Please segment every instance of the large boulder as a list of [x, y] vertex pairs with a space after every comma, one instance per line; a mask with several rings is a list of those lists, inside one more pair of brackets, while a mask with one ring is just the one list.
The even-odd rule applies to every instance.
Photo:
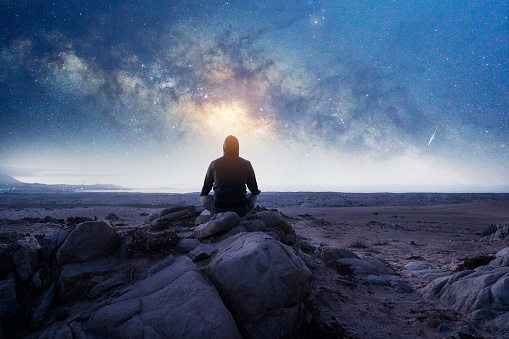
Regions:
[[2, 279], [6, 278], [9, 273], [14, 271], [14, 265], [10, 254], [11, 250], [10, 246], [5, 244], [0, 244], [0, 279]]
[[119, 240], [112, 226], [103, 221], [89, 221], [77, 225], [67, 237], [56, 253], [56, 258], [59, 265], [81, 262], [92, 260], [109, 253], [118, 246]]
[[283, 236], [289, 234], [295, 234], [293, 227], [288, 223], [287, 219], [278, 212], [268, 211], [264, 211], [259, 213], [255, 214], [248, 218], [250, 220], [262, 220], [265, 224], [265, 228], [275, 228], [281, 231]]
[[229, 211], [229, 212], [215, 214], [209, 222], [200, 225], [195, 228], [194, 233], [194, 237], [198, 239], [206, 238], [212, 235], [220, 233], [226, 231], [240, 223], [240, 217], [234, 212]]
[[34, 237], [30, 236], [19, 240], [14, 244], [13, 249], [12, 259], [18, 275], [23, 282], [29, 279], [32, 275], [38, 268], [41, 263], [41, 247], [37, 241]]
[[3, 244], [12, 244], [21, 239], [21, 235], [14, 231], [3, 231], [5, 232], [0, 232], [0, 243]]
[[350, 265], [356, 274], [361, 275], [371, 275], [379, 273], [385, 274], [389, 274], [390, 272], [386, 266], [379, 260], [375, 258], [366, 256], [361, 258], [342, 258], [337, 260], [338, 263], [343, 264]]
[[487, 266], [482, 266], [473, 270], [463, 271], [450, 276], [437, 279], [432, 282], [422, 289], [423, 296], [429, 299], [437, 300], [447, 307], [468, 314], [470, 319], [489, 324], [494, 334], [509, 333], [509, 322], [502, 321], [509, 311], [509, 267]]
[[339, 259], [346, 258], [354, 258], [358, 259], [359, 257], [354, 253], [348, 250], [335, 246], [330, 246], [324, 245], [326, 246], [320, 246], [318, 253], [319, 256], [323, 258], [326, 262], [335, 261]]
[[212, 258], [210, 264], [203, 270], [207, 276], [217, 288], [222, 296], [225, 303], [232, 313], [245, 338], [268, 338], [291, 337], [297, 334], [307, 315], [307, 311], [304, 301], [310, 292], [311, 273], [303, 262], [291, 248], [274, 239], [268, 235], [260, 232], [252, 233], [239, 233], [217, 244], [218, 251]]
[[145, 223], [151, 226], [154, 230], [167, 228], [173, 224], [173, 222], [184, 219], [195, 217], [200, 214], [201, 210], [197, 210], [195, 206], [175, 206], [173, 207], [167, 208], [159, 212], [153, 213], [146, 218]]
[[94, 312], [86, 324], [90, 335], [99, 337], [122, 338], [215, 338], [241, 338], [240, 334], [232, 316], [223, 303], [217, 291], [209, 284], [195, 264], [188, 258], [184, 256], [179, 258], [172, 264], [156, 274], [124, 290], [121, 295], [109, 301]]
[[496, 256], [497, 257], [488, 264], [491, 266], [496, 266], [509, 267], [509, 247], [507, 247], [497, 252]]
[[500, 223], [495, 226], [495, 232], [491, 234], [480, 239], [480, 241], [500, 241], [504, 240], [509, 239], [509, 222], [503, 222], [505, 223]]
[[47, 260], [53, 253], [56, 250], [61, 246], [66, 239], [69, 234], [74, 230], [74, 226], [66, 229], [55, 232], [45, 235], [41, 242], [42, 248], [42, 253], [43, 257]]
[[64, 303], [79, 300], [91, 286], [89, 280], [94, 277], [105, 274], [108, 272], [115, 262], [115, 259], [111, 257], [106, 257], [96, 260], [90, 261], [83, 263], [77, 263], [64, 265], [61, 269], [60, 275], [57, 282], [58, 292], [58, 298], [61, 303]]
[[9, 325], [6, 320], [12, 310], [15, 309], [16, 301], [16, 285], [15, 280], [14, 273], [10, 273], [6, 279], [0, 280], [0, 338], [6, 338], [15, 337], [10, 333], [8, 326]]

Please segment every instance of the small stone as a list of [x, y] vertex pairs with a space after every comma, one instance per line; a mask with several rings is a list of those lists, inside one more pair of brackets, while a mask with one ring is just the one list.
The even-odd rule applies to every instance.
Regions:
[[194, 261], [196, 261], [210, 257], [216, 250], [215, 246], [211, 244], [201, 244], [189, 253], [189, 257]]

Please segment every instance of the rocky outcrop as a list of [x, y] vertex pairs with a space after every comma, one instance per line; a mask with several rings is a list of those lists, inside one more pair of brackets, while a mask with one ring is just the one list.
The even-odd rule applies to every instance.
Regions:
[[89, 221], [77, 225], [68, 235], [56, 252], [56, 260], [59, 265], [89, 261], [100, 257], [114, 250], [118, 245], [119, 240], [113, 228], [110, 224], [103, 221]]
[[224, 213], [219, 213], [214, 215], [209, 222], [200, 225], [195, 228], [194, 233], [194, 237], [198, 239], [203, 239], [208, 237], [228, 230], [240, 223], [240, 217], [234, 212], [226, 212]]
[[[32, 337], [46, 338], [65, 337], [87, 338], [122, 337], [223, 338], [301, 338], [344, 335], [339, 316], [332, 321], [327, 306], [328, 289], [318, 292], [310, 270], [330, 273], [331, 268], [345, 279], [335, 279], [334, 283], [351, 289], [369, 284], [371, 288], [393, 288], [393, 292], [413, 292], [412, 286], [401, 280], [391, 281], [385, 276], [392, 273], [383, 262], [371, 256], [359, 256], [348, 250], [298, 237], [288, 219], [276, 211], [259, 210], [247, 218], [240, 218], [234, 213], [218, 213], [208, 220], [193, 207], [177, 206], [153, 214], [141, 225], [129, 229], [112, 226], [108, 221], [87, 221], [38, 239], [17, 239], [18, 243], [4, 246], [4, 259], [13, 263], [9, 278], [0, 282], [15, 297], [6, 299], [8, 303], [0, 303], [0, 315], [8, 313], [14, 302], [25, 318], [19, 328], [30, 328]], [[22, 294], [27, 303], [20, 303], [22, 292], [30, 290], [30, 295]], [[14, 247], [19, 253], [16, 261], [12, 255]], [[19, 334], [12, 330], [7, 337]], [[20, 273], [24, 266], [24, 281]]]
[[361, 275], [371, 275], [379, 273], [385, 274], [389, 274], [390, 272], [386, 266], [379, 260], [373, 257], [366, 256], [359, 258], [342, 258], [337, 260], [338, 263], [350, 265], [356, 274]]
[[175, 222], [181, 220], [189, 219], [197, 217], [201, 211], [194, 206], [176, 206], [167, 208], [159, 212], [156, 212], [149, 215], [145, 221], [146, 225], [149, 225], [152, 229], [157, 230], [165, 229], [169, 227]]
[[311, 273], [303, 262], [292, 249], [262, 232], [238, 234], [218, 244], [218, 253], [214, 255], [211, 262], [203, 271], [218, 289], [227, 306], [232, 312], [245, 338], [267, 338], [290, 337], [295, 336], [298, 330], [304, 321], [307, 311], [304, 301], [310, 292]]
[[248, 218], [248, 220], [259, 220], [263, 222], [264, 226], [260, 230], [270, 235], [286, 244], [290, 245], [296, 243], [296, 236], [295, 232], [293, 228], [290, 224], [280, 213], [272, 211], [262, 211], [262, 212], [255, 214]]
[[497, 262], [505, 263], [509, 258], [509, 249], [505, 249], [497, 254], [498, 258], [491, 262], [490, 265], [479, 267], [474, 270], [466, 270], [447, 277], [443, 277], [435, 280], [422, 289], [422, 295], [427, 298], [439, 301], [446, 307], [468, 314], [470, 319], [483, 323], [495, 334], [501, 337], [505, 336], [509, 336], [509, 324], [508, 320], [509, 308], [509, 267], [505, 266], [497, 266]]
[[225, 306], [216, 290], [205, 280], [197, 266], [188, 257], [180, 257], [174, 263], [158, 273], [144, 280], [138, 284], [127, 288], [117, 297], [95, 310], [90, 318], [86, 323], [86, 328], [90, 334], [102, 337], [131, 338], [155, 337], [180, 338], [241, 338], [233, 317]]
[[61, 269], [60, 275], [57, 281], [59, 302], [64, 303], [79, 300], [92, 285], [89, 280], [92, 278], [104, 274], [110, 270], [116, 260], [112, 257], [108, 257], [95, 260], [82, 263], [68, 264], [63, 266]]
[[[232, 212], [215, 214], [208, 222], [196, 224], [195, 220], [199, 212], [194, 207], [177, 206], [152, 214], [145, 223], [121, 235], [108, 221], [87, 221], [42, 237], [39, 241], [32, 237], [19, 239], [13, 244], [1, 246], [0, 259], [6, 263], [3, 276], [14, 270], [18, 278], [4, 279], [5, 290], [14, 291], [32, 288], [30, 295], [23, 296], [23, 303], [13, 292], [14, 298], [6, 299], [8, 303], [0, 305], [0, 314], [5, 314], [15, 303], [32, 330], [42, 326], [52, 305], [94, 304], [78, 317], [64, 322], [54, 322], [41, 333], [41, 337], [73, 336], [78, 337], [145, 337], [160, 336], [186, 338], [206, 337], [215, 338], [240, 338], [242, 333], [247, 337], [287, 337], [296, 334], [309, 316], [309, 310], [305, 303], [310, 294], [311, 273], [294, 249], [278, 241], [289, 235], [296, 239], [294, 230], [281, 214], [274, 212], [262, 212], [260, 216], [247, 220]], [[143, 271], [121, 263], [132, 259], [134, 253], [152, 254], [165, 251], [166, 256]], [[137, 281], [140, 276], [149, 277]], [[202, 269], [208, 273], [206, 278]]]
[[34, 237], [28, 237], [23, 239], [18, 240], [13, 247], [12, 259], [18, 275], [22, 281], [27, 281], [35, 272], [38, 268], [41, 262], [41, 247], [37, 241]]
[[499, 241], [507, 239], [509, 239], [509, 222], [503, 222], [505, 223], [500, 223], [494, 226], [493, 225], [494, 232], [480, 239], [480, 241]]
[[7, 277], [9, 273], [13, 272], [14, 270], [14, 264], [12, 260], [11, 253], [11, 246], [10, 246], [6, 244], [0, 244], [0, 279], [3, 279]]

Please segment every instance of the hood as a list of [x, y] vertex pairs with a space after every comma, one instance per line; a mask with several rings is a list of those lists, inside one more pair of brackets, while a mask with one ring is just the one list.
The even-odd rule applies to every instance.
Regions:
[[239, 144], [238, 140], [235, 136], [229, 135], [225, 140], [223, 146], [223, 151], [224, 155], [234, 156], [238, 156], [239, 154]]

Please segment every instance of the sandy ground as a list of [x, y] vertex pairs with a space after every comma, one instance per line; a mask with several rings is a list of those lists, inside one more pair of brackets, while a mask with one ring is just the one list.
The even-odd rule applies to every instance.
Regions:
[[[436, 268], [449, 269], [464, 259], [493, 254], [509, 245], [509, 241], [495, 242], [478, 242], [491, 225], [509, 221], [509, 197], [505, 195], [433, 195], [419, 194], [407, 195], [379, 194], [351, 195], [325, 194], [282, 194], [261, 195], [259, 202], [264, 207], [277, 209], [287, 216], [299, 236], [349, 249], [359, 255], [371, 255], [388, 264], [395, 274], [388, 278], [404, 280], [417, 290], [429, 283], [421, 278], [410, 276], [403, 266], [412, 261], [421, 260]], [[346, 279], [353, 285], [345, 284], [345, 277], [325, 265], [320, 265], [315, 272], [315, 287], [317, 299], [324, 303], [332, 319], [346, 329], [350, 336], [360, 338], [445, 338], [448, 334], [434, 332], [437, 326], [446, 322], [459, 327], [468, 323], [463, 315], [444, 309], [439, 305], [422, 299], [418, 293], [395, 293], [391, 287], [373, 286], [367, 284], [360, 278]], [[119, 228], [139, 226], [148, 214], [173, 204], [198, 204], [198, 194], [191, 194], [184, 197], [166, 195], [135, 200], [131, 195], [127, 204], [124, 199], [100, 197], [97, 204], [91, 197], [85, 204], [73, 195], [72, 200], [58, 200], [54, 197], [44, 200], [35, 196], [29, 198], [21, 196], [11, 199], [0, 197], [0, 232], [13, 231], [24, 234], [41, 235], [63, 228], [62, 224], [54, 220], [42, 220], [47, 216], [57, 219], [80, 216], [102, 219], [112, 212], [121, 219], [113, 224]], [[477, 330], [486, 338], [491, 337], [481, 329]]]

